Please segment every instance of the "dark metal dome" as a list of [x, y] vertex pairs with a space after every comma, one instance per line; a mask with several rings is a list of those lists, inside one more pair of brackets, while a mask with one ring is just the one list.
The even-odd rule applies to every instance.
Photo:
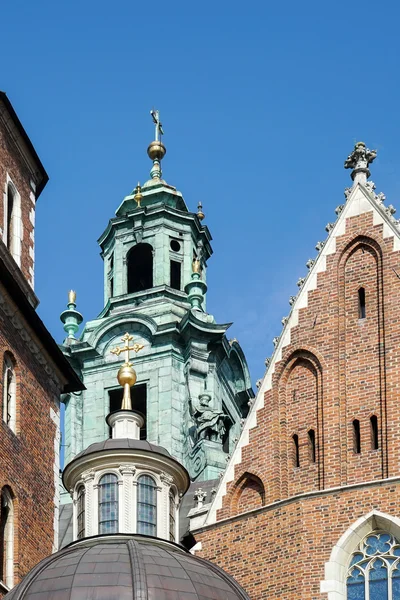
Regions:
[[146, 440], [138, 440], [127, 438], [110, 438], [103, 441], [94, 443], [78, 454], [74, 457], [74, 461], [79, 458], [96, 452], [100, 452], [106, 450], [123, 450], [127, 449], [138, 450], [142, 450], [149, 452], [158, 453], [167, 456], [171, 456], [169, 452], [163, 447], [151, 443]]
[[250, 600], [240, 586], [220, 568], [205, 560], [192, 555], [176, 544], [147, 536], [118, 534], [90, 538], [74, 543], [43, 560], [23, 579], [21, 583], [4, 597], [8, 600], [85, 600], [90, 598], [116, 600]]

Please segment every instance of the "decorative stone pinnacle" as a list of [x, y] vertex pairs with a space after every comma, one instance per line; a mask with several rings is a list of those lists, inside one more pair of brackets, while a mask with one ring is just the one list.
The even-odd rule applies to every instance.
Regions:
[[344, 166], [347, 170], [349, 167], [352, 171], [351, 176], [355, 184], [360, 183], [365, 184], [370, 174], [368, 167], [373, 161], [376, 158], [377, 154], [376, 150], [371, 150], [367, 148], [364, 142], [357, 142], [352, 153], [348, 157], [345, 161]]
[[207, 496], [207, 492], [202, 490], [202, 488], [198, 488], [195, 492], [194, 495], [194, 499], [197, 505], [197, 508], [201, 508], [202, 507]]

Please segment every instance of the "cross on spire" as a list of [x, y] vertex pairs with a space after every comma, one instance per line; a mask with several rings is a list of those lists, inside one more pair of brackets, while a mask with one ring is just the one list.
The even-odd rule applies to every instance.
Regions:
[[164, 133], [161, 121], [160, 120], [160, 115], [158, 110], [152, 109], [150, 112], [152, 118], [155, 125], [155, 141], [161, 141], [161, 136], [165, 134]]
[[126, 343], [122, 348], [118, 346], [110, 351], [110, 352], [119, 356], [123, 351], [125, 354], [125, 363], [128, 364], [130, 359], [129, 353], [131, 350], [136, 353], [143, 349], [144, 345], [136, 343], [129, 347], [129, 342], [133, 341], [133, 336], [127, 333], [120, 339]]

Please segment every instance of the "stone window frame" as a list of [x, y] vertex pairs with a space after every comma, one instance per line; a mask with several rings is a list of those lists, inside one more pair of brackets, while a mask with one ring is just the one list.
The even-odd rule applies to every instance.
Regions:
[[3, 231], [2, 238], [5, 245], [7, 246], [8, 226], [8, 195], [10, 188], [13, 196], [13, 211], [12, 230], [9, 251], [20, 268], [21, 266], [22, 245], [23, 233], [23, 228], [21, 202], [21, 196], [15, 184], [7, 172], [3, 198]]
[[5, 526], [2, 535], [1, 542], [3, 546], [2, 550], [4, 570], [2, 583], [10, 590], [14, 585], [14, 563], [15, 541], [15, 514], [14, 499], [12, 491], [8, 486], [4, 486], [1, 491], [0, 501], [2, 510], [5, 502], [9, 509]]
[[[86, 525], [86, 486], [82, 481], [76, 488], [76, 507], [77, 539], [82, 539], [85, 537]], [[80, 527], [80, 516], [82, 524]]]
[[[3, 356], [3, 412], [2, 410], [3, 421], [15, 435], [16, 434], [17, 428], [17, 389], [16, 366], [16, 361], [14, 356], [10, 351], [6, 351]], [[8, 373], [11, 373], [12, 380], [8, 383]], [[9, 399], [6, 397], [10, 395]]]
[[361, 517], [353, 524], [346, 531], [335, 545], [332, 550], [329, 561], [325, 565], [325, 578], [320, 584], [320, 592], [327, 594], [327, 600], [346, 600], [347, 593], [346, 588], [347, 574], [351, 558], [353, 553], [357, 548], [360, 542], [369, 534], [376, 530], [386, 531], [394, 536], [395, 538], [400, 539], [400, 518], [389, 515], [376, 510], [374, 510], [366, 515]]
[[[179, 539], [178, 524], [179, 526], [179, 515], [178, 511], [179, 503], [179, 497], [178, 492], [175, 485], [170, 485], [168, 492], [168, 525], [169, 537], [170, 541], [177, 542]], [[174, 528], [173, 532], [171, 532], [171, 521], [173, 518]], [[173, 515], [171, 509], [171, 497], [173, 501]]]

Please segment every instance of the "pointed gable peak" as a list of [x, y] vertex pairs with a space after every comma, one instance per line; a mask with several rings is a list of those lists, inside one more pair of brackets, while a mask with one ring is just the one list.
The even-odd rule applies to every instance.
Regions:
[[386, 206], [384, 202], [386, 198], [384, 193], [375, 193], [376, 187], [373, 181], [367, 181], [370, 174], [368, 167], [376, 157], [377, 153], [368, 149], [363, 142], [358, 142], [346, 160], [344, 166], [352, 169], [351, 176], [354, 184], [344, 190], [345, 202], [339, 205], [335, 210], [337, 217], [335, 222], [328, 223], [325, 228], [328, 233], [326, 240], [317, 242], [315, 248], [318, 253], [315, 259], [309, 259], [306, 264], [308, 271], [305, 277], [300, 277], [297, 282], [299, 290], [297, 294], [289, 297], [290, 312], [287, 317], [283, 317], [282, 322], [283, 327], [280, 335], [273, 338], [274, 349], [271, 357], [265, 360], [266, 369], [263, 379], [259, 381], [257, 397], [249, 403], [250, 410], [236, 447], [221, 479], [217, 492], [205, 521], [206, 526], [217, 520], [217, 510], [221, 508], [223, 498], [226, 493], [227, 486], [234, 478], [235, 466], [241, 463], [243, 447], [249, 444], [249, 436], [250, 430], [257, 426], [257, 412], [264, 407], [264, 395], [272, 386], [272, 380], [276, 365], [282, 358], [284, 348], [291, 343], [291, 330], [299, 324], [299, 309], [308, 307], [308, 292], [315, 290], [318, 285], [317, 279], [318, 273], [326, 271], [327, 257], [336, 252], [336, 239], [346, 233], [346, 219], [368, 212], [373, 212], [373, 225], [383, 225], [383, 238], [393, 237], [393, 251], [400, 250], [400, 219], [395, 219], [394, 215], [397, 210], [390, 204]]

